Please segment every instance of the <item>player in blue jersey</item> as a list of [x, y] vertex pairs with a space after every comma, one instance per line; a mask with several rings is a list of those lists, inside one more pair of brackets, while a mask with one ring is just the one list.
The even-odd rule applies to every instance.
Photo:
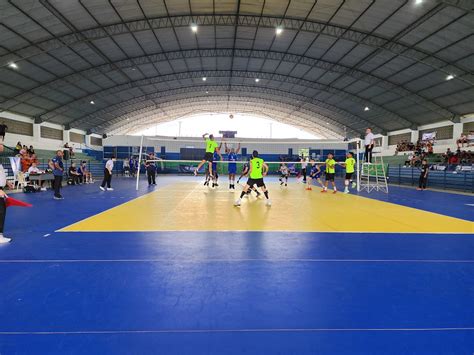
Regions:
[[212, 166], [212, 185], [213, 188], [219, 186], [218, 183], [218, 176], [219, 178], [217, 164], [217, 159], [223, 160], [222, 156], [220, 152], [220, 151], [222, 144], [214, 151], [213, 157]]
[[310, 159], [310, 168], [309, 175], [307, 181], [307, 185], [306, 190], [312, 190], [312, 180], [317, 180], [317, 181], [323, 189], [324, 185], [321, 179], [322, 172], [321, 169], [318, 164], [315, 163], [314, 159]]
[[227, 147], [227, 143], [223, 143], [225, 144], [225, 152], [227, 155], [227, 160], [229, 161], [228, 166], [229, 185], [229, 189], [234, 189], [235, 191], [235, 177], [237, 170], [237, 155], [239, 154], [240, 150], [240, 143], [238, 143], [237, 149]]

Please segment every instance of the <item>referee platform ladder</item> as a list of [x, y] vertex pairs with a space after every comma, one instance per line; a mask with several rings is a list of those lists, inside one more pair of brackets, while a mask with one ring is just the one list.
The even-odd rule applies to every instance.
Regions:
[[369, 163], [363, 162], [361, 165], [359, 187], [360, 185], [360, 191], [366, 190], [369, 194], [372, 190], [388, 193], [388, 185], [386, 173], [387, 169], [383, 161], [383, 156], [373, 156], [373, 162]]

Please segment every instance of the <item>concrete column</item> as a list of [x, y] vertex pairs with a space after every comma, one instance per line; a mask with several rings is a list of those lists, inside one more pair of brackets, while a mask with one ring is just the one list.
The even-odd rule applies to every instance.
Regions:
[[418, 138], [419, 134], [419, 131], [417, 130], [411, 130], [411, 142], [416, 143], [418, 141], [419, 137]]
[[92, 146], [91, 145], [91, 135], [87, 134], [85, 136], [85, 145], [88, 147]]
[[63, 146], [66, 143], [70, 143], [70, 131], [66, 129], [64, 129], [63, 132]]
[[37, 123], [34, 123], [33, 126], [33, 139], [32, 139], [34, 143], [39, 142], [41, 139], [41, 124]]
[[[455, 123], [453, 129], [453, 139], [456, 140], [460, 137], [461, 133], [463, 133], [463, 123]], [[465, 132], [468, 133], [470, 132]]]

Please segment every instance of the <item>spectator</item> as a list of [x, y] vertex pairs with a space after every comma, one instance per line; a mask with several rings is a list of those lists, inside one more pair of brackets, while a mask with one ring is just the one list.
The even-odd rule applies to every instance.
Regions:
[[8, 129], [7, 124], [6, 126], [4, 122], [3, 121], [0, 125], [0, 137], [2, 138], [2, 142], [4, 141], [5, 135], [5, 134]]
[[81, 175], [84, 183], [88, 184], [93, 183], [92, 175], [88, 169], [86, 161], [82, 161], [82, 162], [79, 168], [78, 169], [79, 174]]
[[449, 163], [449, 160], [453, 154], [451, 150], [449, 149], [451, 148], [447, 148], [446, 154], [445, 152], [442, 156], [445, 163]]
[[421, 169], [421, 173], [419, 179], [419, 187], [416, 189], [421, 191], [426, 189], [427, 185], [428, 176], [429, 172], [429, 166], [427, 160], [423, 160], [422, 162]]
[[29, 153], [27, 154], [34, 155], [35, 155], [35, 151], [32, 145], [31, 144], [27, 151]]
[[134, 178], [138, 169], [138, 162], [137, 160], [133, 155], [130, 159], [129, 163], [130, 171], [130, 175]]
[[130, 175], [130, 164], [129, 160], [125, 159], [123, 162], [123, 174], [129, 173], [127, 174]]
[[468, 145], [468, 140], [467, 136], [463, 133], [461, 133], [460, 137], [456, 142], [458, 149], [464, 147], [464, 144]]
[[54, 177], [54, 184], [53, 182], [54, 190], [54, 199], [56, 200], [60, 200], [64, 199], [60, 192], [60, 191], [62, 187], [62, 181], [64, 173], [64, 167], [62, 158], [64, 153], [60, 150], [58, 150], [55, 157], [51, 160], [53, 173]]
[[[36, 175], [40, 175], [44, 173], [45, 172], [41, 170], [37, 167], [37, 163], [36, 162], [32, 162], [32, 163], [28, 170], [28, 173], [30, 177]], [[40, 179], [39, 182], [41, 190], [42, 191], [46, 191], [46, 188], [43, 187], [45, 181]]]
[[80, 184], [80, 175], [77, 171], [77, 169], [75, 163], [71, 163], [71, 164], [68, 170], [68, 177], [69, 175], [68, 183], [72, 185]]
[[19, 154], [22, 149], [22, 145], [20, 141], [18, 142], [17, 143], [14, 150], [14, 154], [17, 155]]

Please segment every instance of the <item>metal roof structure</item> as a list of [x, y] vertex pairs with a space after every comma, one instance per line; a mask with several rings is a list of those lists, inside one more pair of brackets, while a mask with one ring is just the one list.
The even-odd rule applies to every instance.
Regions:
[[133, 131], [134, 127], [176, 119], [197, 112], [255, 113], [306, 129], [328, 138], [359, 135], [368, 125], [378, 132], [409, 128], [448, 119], [456, 122], [461, 115], [474, 112], [474, 0], [67, 0], [0, 0], [0, 109], [33, 117], [39, 122], [51, 122], [96, 133], [117, 133]]

